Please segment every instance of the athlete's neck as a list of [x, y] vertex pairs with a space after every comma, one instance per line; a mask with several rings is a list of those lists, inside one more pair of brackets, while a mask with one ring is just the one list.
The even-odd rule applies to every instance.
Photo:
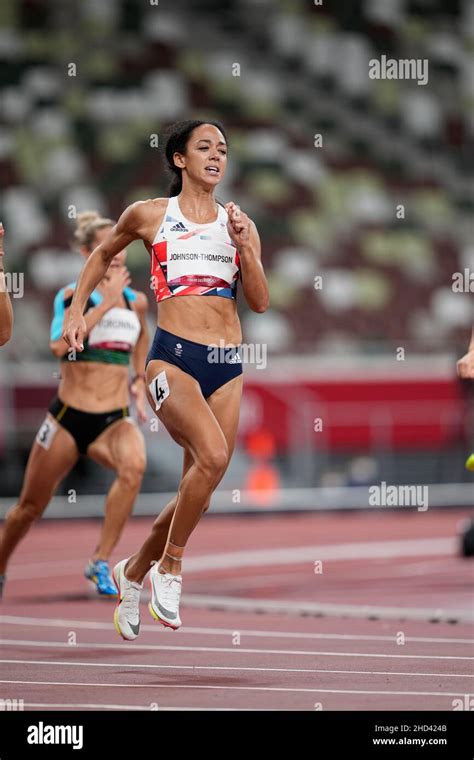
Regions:
[[217, 212], [217, 204], [214, 197], [214, 188], [204, 188], [200, 186], [191, 186], [186, 183], [178, 196], [178, 202], [181, 210], [185, 217], [197, 223], [205, 223], [215, 219]]

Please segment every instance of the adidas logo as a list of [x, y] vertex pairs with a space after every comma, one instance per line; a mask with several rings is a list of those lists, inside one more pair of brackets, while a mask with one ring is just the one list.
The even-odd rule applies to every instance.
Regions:
[[187, 232], [188, 230], [182, 222], [179, 222], [169, 229], [171, 230], [169, 231], [176, 231], [183, 232]]

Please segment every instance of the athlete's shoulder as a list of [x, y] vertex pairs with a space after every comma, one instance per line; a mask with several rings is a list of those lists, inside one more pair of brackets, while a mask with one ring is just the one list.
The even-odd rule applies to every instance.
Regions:
[[137, 218], [145, 219], [151, 215], [155, 216], [160, 211], [164, 212], [168, 203], [169, 198], [156, 198], [152, 199], [149, 199], [137, 201], [131, 204], [125, 211]]
[[55, 303], [59, 303], [60, 301], [64, 301], [71, 297], [74, 294], [76, 286], [76, 282], [73, 282], [59, 289], [56, 294], [54, 299]]
[[151, 223], [154, 223], [160, 214], [164, 214], [168, 200], [164, 198], [159, 198], [155, 199], [149, 199], [136, 201], [128, 206], [124, 211], [121, 216], [118, 223], [118, 227], [132, 231], [141, 231]]
[[165, 210], [168, 203], [170, 199], [167, 197], [161, 197], [163, 198], [158, 198], [150, 199], [144, 202], [151, 204], [154, 211], [156, 212], [157, 209], [161, 209]]

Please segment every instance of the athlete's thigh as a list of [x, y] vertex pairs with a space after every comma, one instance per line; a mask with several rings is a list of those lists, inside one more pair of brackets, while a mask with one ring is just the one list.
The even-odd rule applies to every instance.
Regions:
[[[206, 400], [214, 415], [223, 433], [227, 443], [229, 460], [233, 451], [238, 427], [242, 389], [242, 375], [232, 380], [228, 383], [217, 390]], [[182, 477], [184, 477], [186, 473], [193, 463], [193, 458], [189, 450], [184, 449]]]
[[219, 388], [206, 400], [224, 434], [226, 439], [230, 457], [234, 448], [238, 428], [243, 384], [243, 376], [240, 375]]
[[143, 435], [133, 420], [129, 419], [120, 419], [108, 427], [89, 446], [87, 450], [87, 456], [103, 466], [116, 470], [124, 463], [131, 464], [138, 462], [144, 466], [146, 461], [145, 441]]
[[[175, 441], [188, 450], [195, 461], [203, 449], [207, 450], [220, 444], [226, 444], [225, 437], [211, 409], [204, 399], [199, 385], [195, 379], [177, 367], [161, 360], [151, 360], [147, 367], [147, 395], [150, 405]], [[159, 400], [162, 396], [161, 406], [156, 411], [156, 402], [148, 387], [153, 382], [157, 381], [153, 392]]]
[[25, 472], [20, 499], [36, 502], [39, 500], [48, 501], [59, 483], [72, 468], [78, 459], [79, 453], [75, 441], [69, 432], [60, 426], [49, 413], [40, 429], [32, 447]]

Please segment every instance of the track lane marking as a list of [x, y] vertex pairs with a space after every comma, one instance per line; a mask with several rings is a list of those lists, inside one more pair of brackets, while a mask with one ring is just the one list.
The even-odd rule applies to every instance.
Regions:
[[[152, 711], [149, 705], [145, 706], [134, 705], [81, 703], [40, 703], [24, 702], [24, 707], [57, 708], [89, 709], [94, 710], [100, 709], [119, 710]], [[285, 711], [292, 710], [292, 708], [265, 708], [217, 707], [203, 707], [163, 706], [159, 705], [159, 712], [168, 711], [213, 711], [236, 711], [240, 712], [245, 711], [253, 712], [258, 711]], [[298, 708], [293, 708], [294, 711], [298, 711]]]
[[[307, 639], [327, 639], [363, 641], [384, 641], [393, 642], [397, 634], [388, 635], [350, 634], [303, 632], [292, 632], [288, 631], [282, 632], [257, 629], [239, 629], [240, 636]], [[0, 624], [19, 626], [52, 627], [70, 627], [95, 630], [112, 630], [112, 624], [98, 621], [71, 620], [31, 617], [0, 615]], [[235, 629], [183, 626], [180, 630], [180, 635], [186, 634], [207, 635], [222, 635], [231, 636], [235, 633]], [[460, 644], [474, 645], [474, 639], [454, 638], [444, 638], [409, 636], [405, 636], [405, 642]], [[153, 632], [162, 635], [170, 635], [170, 631], [152, 624], [142, 624], [140, 630]]]
[[1, 659], [0, 663], [8, 664], [35, 665], [57, 667], [57, 666], [113, 668], [131, 668], [135, 670], [145, 669], [182, 670], [211, 670], [260, 672], [309, 673], [344, 674], [421, 677], [454, 678], [474, 678], [474, 674], [423, 673], [412, 672], [345, 670], [293, 668], [256, 667], [242, 666], [190, 665], [163, 665], [138, 663], [108, 663], [73, 661], [49, 661], [33, 660]]
[[230, 647], [202, 647], [141, 644], [131, 643], [131, 647], [125, 644], [114, 644], [83, 642], [72, 645], [66, 642], [54, 642], [27, 640], [1, 639], [0, 645], [4, 646], [60, 648], [76, 649], [104, 649], [108, 650], [115, 649], [132, 651], [130, 648], [154, 651], [186, 651], [193, 652], [240, 653], [264, 655], [270, 655], [274, 654], [283, 655], [314, 656], [359, 657], [397, 659], [468, 660], [474, 660], [474, 656], [442, 655], [389, 654], [385, 653], [309, 651], [299, 650], [250, 649], [238, 646]]
[[446, 697], [461, 697], [460, 692], [451, 692], [403, 691], [358, 690], [336, 689], [322, 689], [302, 687], [274, 687], [252, 686], [218, 685], [177, 684], [171, 683], [158, 685], [110, 683], [41, 681], [27, 680], [11, 680], [1, 679], [0, 683], [8, 684], [39, 685], [76, 687], [119, 688], [151, 689], [155, 690], [163, 688], [170, 689], [188, 689], [253, 691], [303, 693], [321, 693], [375, 695], [396, 696], [423, 696]]

